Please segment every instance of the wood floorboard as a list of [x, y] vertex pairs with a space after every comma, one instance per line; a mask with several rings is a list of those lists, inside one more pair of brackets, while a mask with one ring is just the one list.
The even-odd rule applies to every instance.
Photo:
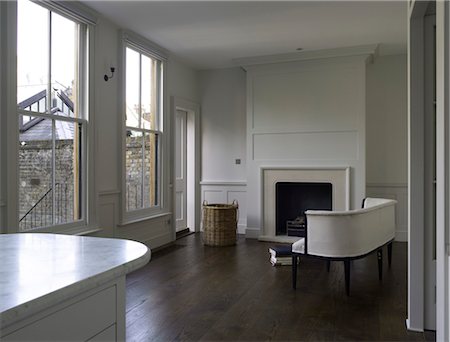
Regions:
[[329, 273], [323, 260], [302, 258], [299, 266], [298, 287], [295, 291], [291, 289], [291, 268], [287, 266], [272, 267], [269, 261], [268, 247], [273, 244], [239, 238], [236, 246], [226, 247], [203, 247], [200, 234], [193, 234], [177, 240], [173, 245], [154, 253], [149, 264], [127, 276], [126, 328], [127, 341], [290, 341], [298, 340], [309, 341], [431, 341], [436, 338], [433, 332], [419, 333], [408, 332], [405, 327], [406, 309], [406, 281], [407, 243], [394, 243], [392, 268], [388, 269], [386, 259], [383, 274], [383, 282], [379, 282], [376, 255], [352, 262], [350, 296], [345, 295], [343, 264], [338, 262], [332, 263]]

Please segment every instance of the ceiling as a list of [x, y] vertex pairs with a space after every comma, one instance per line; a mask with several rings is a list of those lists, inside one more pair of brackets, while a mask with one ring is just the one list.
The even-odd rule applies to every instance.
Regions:
[[380, 54], [406, 53], [407, 28], [406, 1], [245, 1], [103, 1], [81, 0], [86, 4], [123, 28], [127, 28], [160, 45], [191, 66], [198, 69], [213, 69], [233, 66], [233, 59], [237, 58], [289, 53], [295, 52], [298, 47], [304, 51], [380, 43]]

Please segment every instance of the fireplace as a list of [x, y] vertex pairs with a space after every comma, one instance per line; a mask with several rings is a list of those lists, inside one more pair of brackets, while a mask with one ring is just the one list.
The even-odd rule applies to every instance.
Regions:
[[305, 220], [304, 212], [309, 209], [324, 210], [332, 210], [332, 204], [333, 200], [331, 183], [313, 182], [276, 182], [276, 235], [303, 236]]
[[[262, 241], [289, 243], [299, 240], [297, 236], [289, 236], [281, 231], [277, 231], [277, 202], [276, 197], [278, 183], [282, 187], [282, 182], [289, 185], [298, 184], [315, 184], [311, 187], [325, 187], [319, 191], [319, 195], [323, 193], [325, 188], [331, 189], [331, 207], [328, 200], [324, 203], [320, 201], [314, 205], [314, 209], [346, 210], [350, 209], [350, 167], [278, 167], [270, 166], [261, 168], [261, 185], [263, 225], [258, 239]], [[301, 213], [302, 209], [297, 213], [298, 208], [294, 207], [295, 211], [287, 216], [288, 218], [282, 220], [294, 220]], [[303, 211], [307, 209], [313, 209], [310, 203], [304, 203]], [[294, 198], [287, 201], [291, 203], [299, 202], [301, 200]]]

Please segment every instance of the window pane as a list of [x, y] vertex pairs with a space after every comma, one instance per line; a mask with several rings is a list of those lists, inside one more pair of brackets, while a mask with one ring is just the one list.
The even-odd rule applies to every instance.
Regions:
[[158, 134], [149, 133], [145, 133], [145, 147], [144, 151], [145, 155], [144, 164], [144, 200], [143, 207], [150, 207], [158, 205], [158, 195], [157, 186], [158, 182], [157, 178], [158, 162], [157, 158], [158, 142]]
[[81, 152], [82, 132], [80, 124], [55, 120], [55, 206], [54, 210], [55, 216], [55, 224], [59, 224], [71, 222], [81, 219], [81, 211], [82, 209], [80, 201], [81, 197]]
[[142, 69], [141, 73], [142, 81], [141, 97], [142, 107], [142, 128], [149, 129], [156, 129], [157, 109], [157, 82], [156, 71], [157, 65], [156, 61], [146, 56], [142, 55]]
[[131, 127], [139, 127], [140, 105], [139, 93], [140, 89], [140, 54], [137, 52], [129, 48], [126, 48], [126, 126]]
[[126, 145], [126, 210], [129, 211], [142, 208], [143, 165], [142, 154], [143, 137], [142, 132], [127, 130]]
[[25, 110], [32, 110], [38, 112], [46, 112], [46, 97], [48, 81], [48, 65], [49, 61], [48, 54], [49, 45], [48, 41], [49, 33], [49, 11], [27, 0], [18, 0], [17, 34], [17, 99], [18, 107]]
[[76, 103], [78, 88], [77, 68], [78, 64], [77, 55], [78, 57], [78, 24], [53, 12], [51, 14], [51, 70], [52, 113], [56, 115], [70, 116], [74, 117], [74, 105], [76, 108]]
[[37, 227], [50, 226], [53, 222], [52, 217], [53, 213], [52, 186], [52, 121], [47, 119], [44, 120], [40, 119], [32, 128], [19, 133], [19, 156], [18, 160], [19, 168], [19, 227], [21, 231], [29, 230]]

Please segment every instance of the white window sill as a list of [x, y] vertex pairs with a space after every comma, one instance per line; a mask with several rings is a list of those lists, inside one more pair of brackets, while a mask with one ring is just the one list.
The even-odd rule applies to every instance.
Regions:
[[45, 233], [56, 234], [77, 235], [79, 236], [91, 234], [104, 230], [100, 228], [96, 225], [91, 225], [89, 226], [78, 226], [67, 228], [57, 229], [53, 229], [48, 227], [39, 229], [39, 228], [21, 232], [19, 233]]
[[88, 226], [84, 227], [81, 227], [69, 233], [71, 235], [78, 235], [78, 236], [91, 234], [103, 231], [104, 230], [97, 226]]
[[125, 219], [120, 223], [116, 226], [121, 227], [125, 227], [129, 225], [138, 223], [163, 217], [168, 216], [173, 214], [170, 212], [165, 212], [159, 214], [151, 215], [144, 217], [137, 218]]

